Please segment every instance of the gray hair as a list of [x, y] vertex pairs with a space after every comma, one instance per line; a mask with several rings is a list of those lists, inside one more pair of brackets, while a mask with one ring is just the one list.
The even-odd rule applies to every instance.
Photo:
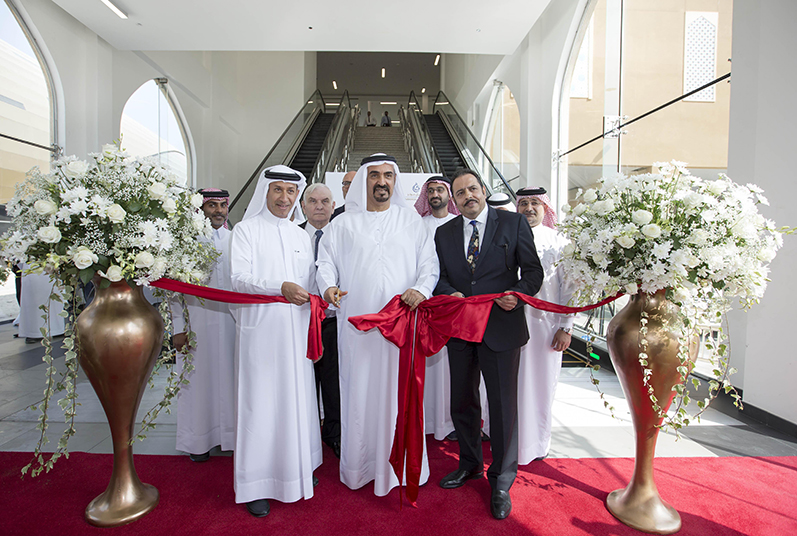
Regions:
[[312, 183], [305, 189], [303, 198], [306, 200], [308, 196], [320, 188], [323, 188], [327, 190], [329, 194], [330, 200], [334, 200], [334, 198], [331, 191], [327, 185], [323, 183]]

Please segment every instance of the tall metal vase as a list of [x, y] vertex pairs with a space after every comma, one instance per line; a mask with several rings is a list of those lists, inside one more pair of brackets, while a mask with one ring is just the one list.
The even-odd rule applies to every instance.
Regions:
[[[681, 529], [681, 517], [674, 508], [661, 499], [654, 480], [653, 463], [657, 438], [662, 420], [655, 412], [643, 379], [643, 369], [639, 361], [640, 345], [640, 320], [643, 309], [649, 314], [647, 340], [648, 367], [653, 370], [650, 381], [659, 404], [665, 412], [669, 407], [676, 393], [671, 389], [681, 379], [677, 367], [681, 365], [678, 355], [679, 346], [678, 337], [669, 331], [668, 326], [672, 326], [677, 314], [677, 306], [666, 300], [665, 290], [652, 294], [640, 293], [631, 297], [630, 301], [611, 321], [608, 328], [607, 340], [612, 361], [630, 408], [636, 437], [636, 456], [632, 479], [626, 487], [609, 493], [606, 503], [608, 510], [624, 524], [641, 531], [659, 534], [671, 534]], [[696, 358], [698, 347], [697, 341], [695, 337], [690, 342], [689, 354], [692, 364]]]
[[113, 283], [105, 289], [99, 288], [100, 278], [95, 276], [96, 297], [77, 319], [80, 362], [101, 402], [110, 426], [114, 453], [113, 471], [107, 489], [87, 506], [85, 513], [86, 520], [93, 525], [107, 527], [127, 524], [143, 516], [156, 507], [159, 501], [159, 493], [156, 488], [139, 480], [134, 467], [132, 445], [128, 444], [133, 435], [136, 414], [149, 378], [162, 344], [164, 325], [159, 313], [144, 299], [142, 287], [132, 287], [124, 280]]

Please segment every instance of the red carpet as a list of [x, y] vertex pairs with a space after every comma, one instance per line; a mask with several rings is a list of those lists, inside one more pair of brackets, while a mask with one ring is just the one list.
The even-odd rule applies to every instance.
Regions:
[[[459, 535], [599, 535], [616, 536], [641, 534], [617, 522], [603, 506], [607, 493], [624, 485], [634, 467], [632, 459], [547, 459], [522, 468], [511, 491], [514, 509], [508, 520], [494, 521], [489, 514], [489, 485], [485, 479], [470, 482], [458, 490], [442, 490], [436, 481], [456, 467], [456, 446], [431, 440], [428, 445], [432, 475], [429, 483], [421, 488], [417, 508], [400, 507], [396, 489], [384, 498], [374, 496], [372, 485], [353, 492], [339, 482], [337, 461], [327, 448], [324, 463], [316, 473], [320, 480], [313, 499], [290, 504], [271, 501], [271, 514], [262, 520], [251, 517], [242, 505], [234, 504], [231, 457], [213, 457], [208, 463], [194, 464], [187, 457], [138, 455], [135, 462], [142, 481], [155, 485], [161, 492], [161, 502], [153, 512], [131, 525], [112, 529], [97, 529], [83, 520], [84, 507], [105, 488], [110, 475], [112, 456], [76, 452], [58, 462], [51, 474], [21, 480], [18, 471], [31, 458], [29, 453], [0, 452], [0, 535], [137, 535], [264, 534], [383, 535], [404, 534], [416, 536]], [[656, 460], [656, 479], [661, 494], [682, 514], [683, 528], [679, 535], [751, 535], [782, 536], [797, 535], [797, 457], [763, 458], [663, 458]]]

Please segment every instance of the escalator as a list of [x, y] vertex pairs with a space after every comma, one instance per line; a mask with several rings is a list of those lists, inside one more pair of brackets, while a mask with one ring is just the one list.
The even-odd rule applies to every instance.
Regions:
[[446, 177], [452, 177], [456, 170], [462, 168], [466, 167], [464, 161], [460, 152], [457, 148], [439, 116], [432, 114], [425, 114], [424, 118], [434, 145], [436, 151]]
[[[352, 149], [359, 108], [352, 105], [347, 92], [345, 92], [338, 103], [326, 103], [321, 93], [317, 89], [308, 100], [246, 182], [229, 206], [229, 221], [233, 224], [240, 222], [257, 184], [257, 180], [263, 169], [276, 165], [286, 165], [299, 171], [307, 178], [308, 182], [322, 182], [326, 172], [345, 170], [349, 154]], [[336, 114], [327, 112], [336, 109]]]
[[514, 192], [462, 118], [442, 91], [436, 96], [432, 114], [423, 114], [413, 91], [410, 95], [407, 109], [401, 114], [402, 120], [408, 124], [401, 127], [407, 130], [408, 145], [412, 148], [413, 158], [424, 173], [441, 173], [450, 178], [458, 169], [467, 168], [478, 171], [489, 193], [504, 192], [515, 198]]
[[300, 172], [309, 179], [322, 148], [334, 118], [335, 114], [327, 113], [323, 113], [318, 115], [303, 143], [289, 165], [291, 168]]

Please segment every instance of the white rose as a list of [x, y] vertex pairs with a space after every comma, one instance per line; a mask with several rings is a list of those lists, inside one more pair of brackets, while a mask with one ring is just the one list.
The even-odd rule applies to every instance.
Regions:
[[597, 192], [593, 189], [589, 189], [584, 193], [583, 200], [588, 203], [592, 203], [596, 201], [598, 197], [597, 196]]
[[626, 294], [632, 295], [636, 295], [638, 292], [638, 285], [635, 283], [628, 283], [630, 284], [626, 284], [624, 288], [625, 288]]
[[574, 216], [579, 216], [584, 213], [587, 210], [588, 206], [582, 203], [579, 203], [573, 210], [572, 212]]
[[147, 190], [151, 198], [157, 200], [163, 199], [165, 197], [167, 188], [163, 183], [158, 182], [154, 182], [147, 186]]
[[197, 209], [201, 208], [204, 202], [204, 197], [202, 194], [196, 193], [191, 196], [191, 197], [190, 201], [192, 206]]
[[650, 224], [642, 226], [641, 230], [642, 234], [649, 238], [653, 238], [654, 239], [660, 237], [662, 233], [661, 229], [658, 225], [654, 224]]
[[649, 224], [653, 217], [653, 214], [646, 210], [640, 210], [633, 212], [632, 216], [632, 220], [635, 224], [640, 225], [644, 225]]
[[758, 252], [757, 257], [760, 261], [767, 263], [771, 262], [776, 256], [776, 251], [772, 248], [767, 247], [763, 248]]
[[34, 204], [34, 209], [39, 215], [44, 216], [55, 214], [57, 210], [57, 206], [51, 200], [39, 199]]
[[48, 226], [46, 227], [40, 228], [37, 234], [38, 238], [43, 242], [48, 243], [58, 243], [62, 237], [60, 231], [56, 227], [52, 226]]
[[153, 273], [160, 274], [165, 274], [168, 267], [167, 262], [165, 258], [158, 256], [155, 261], [152, 268]]
[[75, 265], [78, 269], [82, 270], [89, 267], [94, 263], [98, 261], [98, 256], [85, 246], [80, 246], [73, 255], [72, 259]]
[[69, 178], [77, 178], [85, 175], [89, 168], [88, 164], [86, 162], [77, 160], [79, 161], [73, 161], [68, 163], [61, 168], [65, 176]]
[[703, 196], [700, 194], [695, 192], [691, 192], [685, 196], [683, 201], [687, 208], [694, 208], [700, 205], [703, 201]]
[[162, 206], [163, 210], [168, 213], [173, 213], [177, 210], [177, 205], [175, 201], [170, 198], [168, 198], [163, 201]]
[[696, 229], [689, 238], [688, 242], [698, 246], [703, 246], [707, 244], [710, 237], [709, 233], [701, 229]]
[[99, 271], [99, 274], [103, 277], [113, 282], [116, 282], [121, 280], [123, 276], [121, 267], [117, 265], [111, 265], [106, 272]]
[[602, 253], [595, 253], [592, 257], [592, 259], [595, 263], [599, 265], [606, 261], [606, 256]]
[[203, 271], [199, 270], [192, 270], [191, 275], [192, 278], [196, 281], [204, 281], [206, 277], [206, 275]]
[[114, 203], [105, 210], [105, 214], [111, 222], [116, 223], [121, 223], [125, 220], [126, 212], [119, 204]]
[[623, 248], [628, 249], [635, 245], [635, 240], [627, 235], [621, 235], [614, 240]]
[[562, 252], [563, 256], [572, 256], [575, 251], [575, 247], [572, 243], [568, 243], [563, 249]]
[[727, 185], [724, 181], [718, 180], [707, 183], [707, 188], [711, 193], [715, 195], [719, 195], [727, 189]]
[[608, 214], [615, 209], [614, 202], [612, 199], [608, 199], [596, 202], [593, 206], [593, 208], [598, 215], [603, 216]]
[[113, 157], [118, 153], [118, 149], [116, 145], [112, 144], [104, 144], [101, 149], [103, 156], [109, 157]]
[[146, 251], [143, 251], [136, 255], [134, 262], [136, 268], [149, 268], [154, 264], [155, 260], [154, 256], [150, 253]]

